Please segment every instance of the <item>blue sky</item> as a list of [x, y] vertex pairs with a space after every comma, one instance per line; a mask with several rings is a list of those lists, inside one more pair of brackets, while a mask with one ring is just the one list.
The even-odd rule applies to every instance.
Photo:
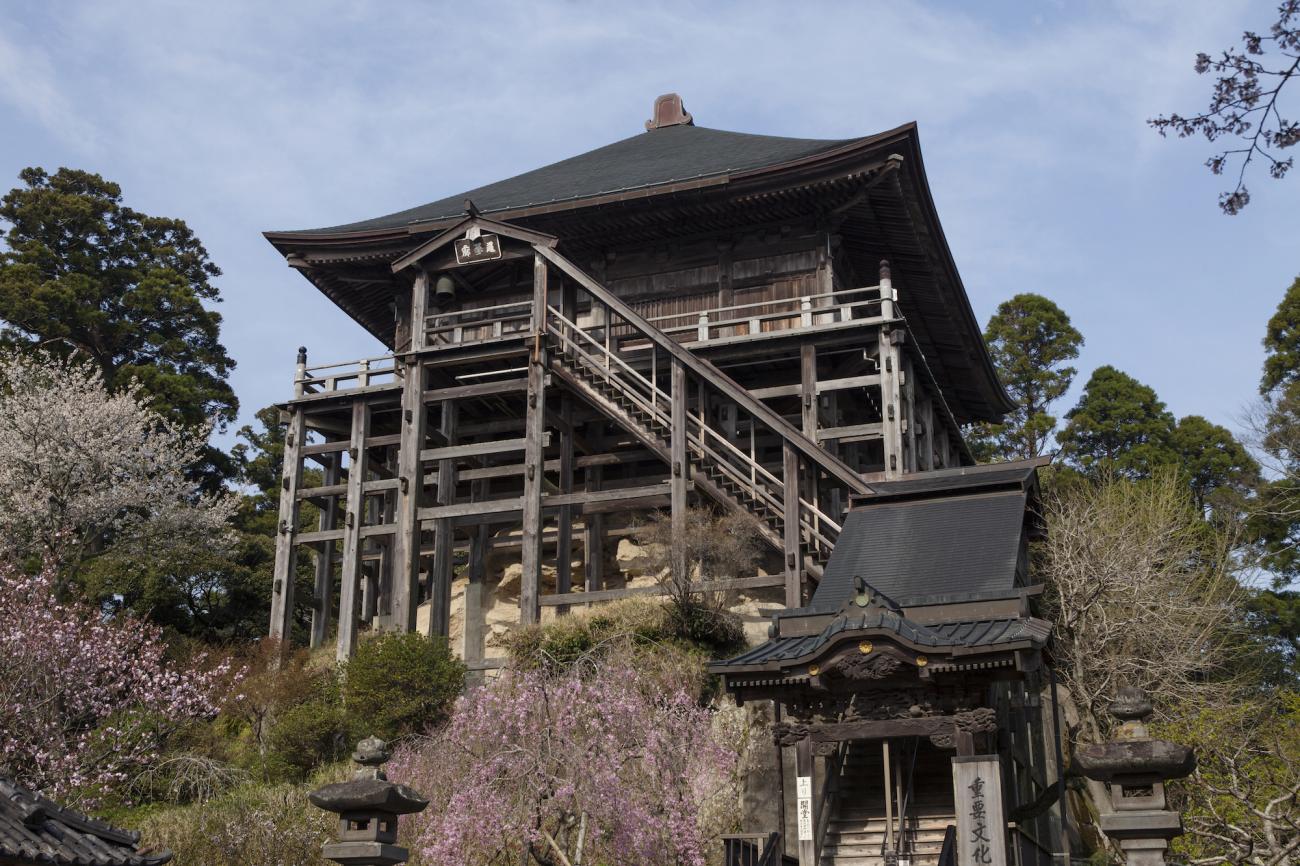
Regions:
[[1224, 217], [1214, 204], [1223, 182], [1200, 166], [1211, 150], [1204, 141], [1162, 141], [1143, 121], [1154, 114], [1203, 108], [1212, 81], [1192, 73], [1194, 52], [1229, 47], [1245, 28], [1266, 29], [1276, 3], [1266, 2], [733, 3], [357, 2], [34, 2], [9, 0], [0, 6], [0, 190], [9, 188], [25, 165], [92, 169], [120, 183], [131, 207], [188, 220], [222, 270], [224, 342], [239, 365], [232, 380], [247, 420], [257, 408], [288, 396], [295, 348], [304, 343], [317, 363], [377, 354], [380, 347], [282, 262], [259, 232], [336, 224], [425, 203], [638, 133], [657, 94], [677, 90], [699, 125], [765, 134], [834, 138], [867, 134], [916, 119], [938, 211], [981, 324], [1001, 300], [1021, 291], [1044, 293], [1065, 308], [1087, 340], [1075, 393], [1093, 367], [1110, 362], [1154, 387], [1175, 414], [1201, 414], [1234, 428], [1258, 381], [1264, 323], [1300, 269], [1300, 177], [1278, 183], [1256, 175], [1253, 204], [1238, 218]]

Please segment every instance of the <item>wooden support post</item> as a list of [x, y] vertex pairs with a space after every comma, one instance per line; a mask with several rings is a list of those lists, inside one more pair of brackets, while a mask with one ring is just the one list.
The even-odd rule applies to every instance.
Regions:
[[411, 320], [410, 325], [411, 337], [410, 346], [411, 350], [417, 352], [426, 348], [427, 335], [425, 322], [428, 305], [428, 294], [430, 278], [427, 272], [420, 270], [416, 275], [411, 295]]
[[[583, 547], [585, 588], [589, 593], [603, 589], [604, 541], [604, 513], [585, 513], [583, 517]], [[599, 464], [585, 469], [585, 487], [588, 492], [598, 491], [601, 486], [603, 469]]]
[[522, 509], [522, 570], [520, 594], [521, 624], [528, 625], [538, 622], [540, 615], [539, 600], [542, 560], [542, 522], [541, 499], [544, 476], [545, 392], [545, 329], [548, 273], [547, 262], [539, 255], [534, 256], [534, 291], [532, 311], [533, 343], [528, 369], [528, 384], [525, 429], [525, 468]]
[[904, 444], [905, 448], [905, 471], [914, 472], [918, 469], [917, 444], [915, 387], [914, 380], [914, 366], [910, 358], [902, 357], [902, 366], [904, 377], [902, 387], [902, 403], [905, 428]]
[[[453, 578], [454, 526], [451, 518], [440, 518], [434, 521], [435, 544], [429, 575], [429, 636], [448, 636], [450, 627], [451, 586]], [[435, 503], [439, 506], [454, 505], [456, 482], [455, 461], [449, 457], [438, 461]], [[441, 403], [439, 429], [443, 445], [455, 445], [458, 405], [453, 399]]]
[[276, 552], [273, 576], [272, 609], [269, 634], [272, 639], [288, 642], [291, 638], [294, 604], [294, 593], [296, 573], [296, 536], [298, 527], [299, 509], [298, 491], [302, 476], [302, 450], [306, 433], [305, 419], [302, 409], [296, 408], [292, 412], [286, 433], [276, 541]]
[[394, 572], [392, 586], [392, 623], [396, 631], [405, 632], [415, 630], [416, 612], [419, 601], [419, 576], [421, 557], [421, 523], [418, 516], [423, 485], [423, 465], [419, 455], [425, 444], [427, 415], [424, 399], [426, 368], [417, 358], [409, 358], [405, 368], [401, 400], [400, 440], [398, 456], [398, 470], [397, 533], [395, 541]]
[[815, 776], [815, 765], [811, 748], [811, 740], [806, 737], [798, 741], [795, 748], [796, 766], [796, 794], [798, 853], [799, 864], [817, 864], [817, 856], [815, 835], [818, 822], [816, 812], [816, 793], [818, 789]]
[[[322, 645], [329, 626], [333, 592], [334, 540], [319, 542], [316, 552], [314, 592], [315, 600], [312, 614], [310, 646], [314, 650]], [[336, 528], [338, 505], [338, 495], [330, 495], [320, 509], [318, 527], [320, 531], [331, 531]], [[337, 453], [329, 455], [323, 477], [324, 486], [331, 487], [339, 485], [341, 456]]]
[[358, 623], [358, 607], [361, 576], [361, 531], [364, 520], [364, 504], [363, 485], [365, 480], [367, 463], [366, 441], [369, 433], [370, 413], [368, 404], [363, 400], [353, 401], [346, 505], [340, 583], [340, 603], [336, 657], [339, 662], [346, 662], [355, 651]]
[[[484, 605], [486, 573], [486, 556], [490, 538], [490, 528], [488, 524], [482, 523], [470, 529], [470, 544], [467, 573], [468, 579], [465, 593], [463, 637], [464, 641], [462, 657], [466, 664], [472, 668], [483, 661], [485, 654], [485, 609]], [[471, 486], [471, 500], [478, 501], [487, 497], [490, 481], [475, 481]]]
[[880, 329], [878, 344], [878, 358], [881, 380], [882, 433], [884, 460], [884, 473], [886, 478], [898, 478], [905, 470], [903, 450], [901, 417], [903, 413], [900, 385], [900, 350], [894, 339], [901, 339], [903, 333], [888, 322], [895, 316], [894, 297], [888, 262], [882, 261], [880, 269], [880, 286], [882, 315], [887, 321]]
[[803, 434], [816, 442], [819, 416], [817, 389], [816, 348], [814, 343], [806, 342], [801, 345], [800, 363], [801, 373], [802, 426]]
[[946, 426], [937, 432], [937, 449], [939, 464], [939, 468], [948, 468], [951, 464], [950, 459], [951, 451], [949, 437], [949, 433]]
[[[573, 506], [565, 504], [559, 507], [557, 515], [558, 527], [556, 562], [556, 593], [563, 594], [571, 591], [571, 573], [573, 553]], [[572, 400], [566, 392], [561, 399], [561, 418], [563, 426], [560, 432], [559, 479], [559, 493], [572, 495], [574, 487], [574, 444]], [[561, 606], [556, 609], [557, 616], [568, 613], [568, 606]]]
[[920, 414], [920, 420], [923, 427], [920, 445], [920, 454], [921, 460], [919, 468], [924, 471], [934, 470], [935, 466], [934, 452], [935, 442], [933, 429], [935, 417], [933, 401], [927, 394], [921, 403]]
[[893, 810], [894, 809], [892, 775], [893, 771], [890, 740], [884, 739], [882, 744], [883, 787], [885, 802], [885, 836], [884, 849], [889, 852], [896, 852], [894, 833]]
[[783, 463], [784, 508], [783, 523], [785, 586], [785, 605], [792, 608], [801, 606], [802, 602], [800, 547], [801, 536], [800, 525], [800, 502], [799, 455], [788, 442], [783, 449], [784, 456]]
[[671, 370], [671, 443], [670, 463], [671, 539], [671, 562], [672, 580], [689, 582], [685, 543], [687, 520], [687, 484], [689, 477], [687, 438], [687, 406], [688, 390], [686, 368], [674, 359]]

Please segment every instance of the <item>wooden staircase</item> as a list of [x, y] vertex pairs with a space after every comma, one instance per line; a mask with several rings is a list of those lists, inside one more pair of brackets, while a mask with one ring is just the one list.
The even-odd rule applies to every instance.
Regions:
[[[885, 811], [882, 750], [880, 742], [859, 742], [850, 745], [842, 761], [838, 786], [821, 851], [821, 866], [884, 866], [888, 835]], [[955, 822], [950, 757], [945, 753], [922, 742], [913, 765], [910, 749], [895, 757], [895, 772], [911, 778], [911, 790], [906, 799], [901, 836], [898, 832], [899, 818], [894, 814], [894, 843], [900, 866], [938, 866], [947, 828]]]
[[[699, 407], [727, 401], [741, 414], [745, 401], [758, 402], [708, 361], [691, 356], [692, 363], [706, 368], [712, 376], [694, 378], [694, 410], [686, 413], [688, 477], [697, 491], [726, 508], [757, 517], [762, 536], [775, 550], [784, 551], [787, 515], [797, 513], [801, 566], [812, 578], [819, 578], [840, 531], [840, 524], [800, 491], [800, 481], [787, 486], [784, 470], [791, 465], [768, 467], [754, 450], [745, 451]], [[598, 337], [604, 329], [583, 329], [552, 307], [548, 307], [549, 371], [670, 465], [673, 428], [671, 376], [660, 375], [657, 353], [650, 351], [650, 372], [636, 369]], [[798, 453], [804, 484], [829, 467], [828, 477], [852, 471], [793, 427], [750, 413], [746, 421], [762, 431], [766, 440], [778, 440], [786, 452]], [[649, 324], [629, 323], [650, 341], [673, 342]], [[861, 492], [867, 487], [856, 476], [845, 492]], [[670, 368], [680, 360], [668, 358]], [[680, 353], [688, 351], [673, 344]]]

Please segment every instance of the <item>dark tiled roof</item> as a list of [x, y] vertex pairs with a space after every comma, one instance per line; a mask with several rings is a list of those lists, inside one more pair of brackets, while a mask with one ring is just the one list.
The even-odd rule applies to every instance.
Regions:
[[861, 576], [871, 587], [903, 606], [1012, 595], [1017, 591], [1016, 572], [1026, 508], [1026, 492], [1016, 490], [910, 501], [884, 501], [850, 511], [809, 608], [817, 613], [837, 611], [854, 595], [854, 577]]
[[293, 233], [339, 233], [402, 227], [414, 223], [450, 218], [464, 214], [466, 199], [471, 199], [483, 213], [568, 201], [763, 168], [830, 151], [860, 139], [826, 140], [789, 138], [741, 133], [679, 124], [652, 130], [520, 175], [399, 212], [350, 224]]
[[171, 852], [146, 853], [138, 850], [139, 834], [117, 828], [61, 806], [0, 776], [0, 861], [37, 864], [65, 864], [69, 866], [156, 866], [172, 860]]
[[800, 659], [814, 653], [842, 633], [869, 630], [888, 630], [915, 645], [933, 647], [992, 647], [1026, 641], [1042, 646], [1050, 633], [1050, 624], [1041, 619], [1016, 617], [954, 621], [926, 626], [915, 623], [896, 613], [886, 610], [869, 610], [862, 614], [837, 617], [818, 635], [774, 638], [729, 660], [714, 663], [715, 667], [755, 666]]
[[872, 494], [857, 499], [863, 505], [889, 498], [920, 498], [933, 495], [972, 492], [978, 489], [1029, 489], [1037, 484], [1036, 470], [1051, 461], [1045, 458], [1030, 459], [952, 468], [914, 473], [895, 480], [871, 482]]

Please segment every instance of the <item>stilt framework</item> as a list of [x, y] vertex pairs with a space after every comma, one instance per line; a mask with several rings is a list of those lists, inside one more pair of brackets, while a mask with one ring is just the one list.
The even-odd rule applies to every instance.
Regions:
[[[348, 658], [361, 627], [448, 634], [454, 571], [462, 567], [469, 579], [462, 653], [473, 666], [490, 667], [481, 618], [485, 563], [496, 550], [516, 551], [522, 568], [518, 592], [519, 623], [536, 623], [544, 608], [564, 609], [648, 591], [604, 586], [607, 546], [627, 528], [629, 513], [668, 507], [676, 532], [697, 502], [756, 516], [764, 543], [783, 565], [779, 573], [731, 580], [726, 589], [784, 586], [786, 605], [797, 606], [807, 597], [834, 545], [849, 496], [869, 491], [871, 481], [966, 461], [959, 430], [920, 357], [910, 350], [903, 304], [883, 262], [876, 285], [840, 288], [828, 273], [825, 291], [754, 304], [716, 306], [693, 313], [689, 328], [678, 314], [653, 319], [557, 251], [555, 239], [473, 216], [394, 269], [411, 280], [409, 321], [418, 323], [406, 352], [315, 369], [300, 355], [288, 420], [270, 634], [280, 639], [292, 633], [299, 555], [314, 556], [310, 641], [321, 644], [335, 615], [338, 656]], [[531, 296], [503, 304], [452, 309], [435, 294], [446, 246], [472, 233], [492, 233], [513, 256], [532, 260]], [[314, 503], [319, 524], [303, 527], [301, 507]], [[543, 568], [554, 569], [552, 592], [543, 592]], [[582, 563], [581, 581], [573, 582], [573, 562]]]

